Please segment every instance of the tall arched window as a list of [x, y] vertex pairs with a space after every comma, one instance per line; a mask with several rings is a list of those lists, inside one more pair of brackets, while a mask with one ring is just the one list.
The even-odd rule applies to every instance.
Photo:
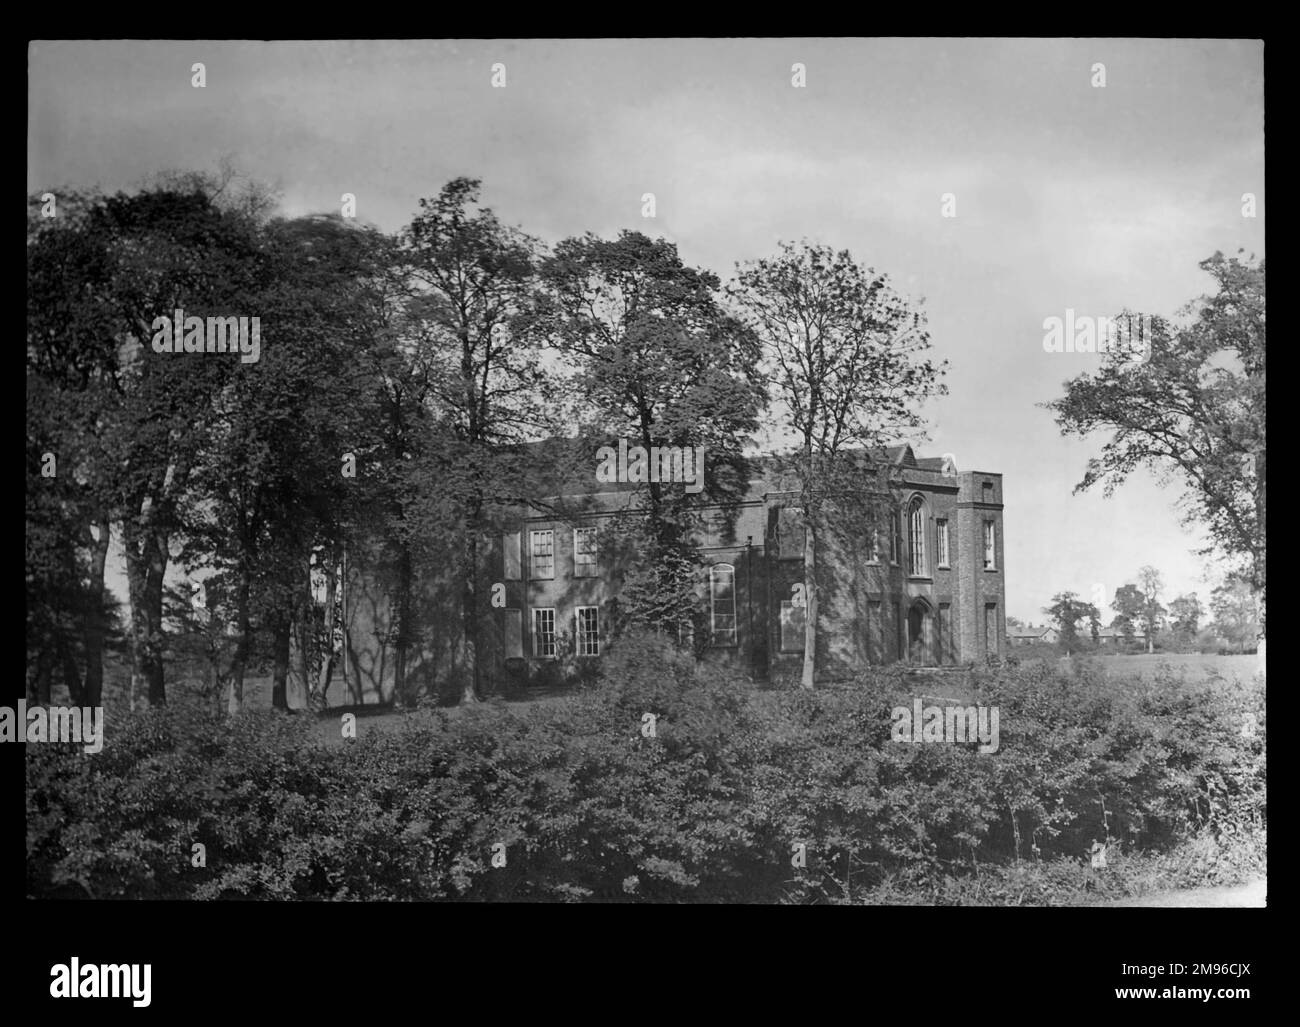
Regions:
[[737, 644], [736, 638], [735, 579], [734, 568], [728, 564], [717, 564], [710, 569], [711, 644], [718, 646], [733, 646]]
[[909, 541], [909, 574], [919, 576], [928, 575], [925, 540], [927, 515], [923, 499], [918, 495], [911, 502], [908, 509]]

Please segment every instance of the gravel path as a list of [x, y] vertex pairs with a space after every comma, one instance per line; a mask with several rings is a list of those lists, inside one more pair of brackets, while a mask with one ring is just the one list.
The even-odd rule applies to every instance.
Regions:
[[1243, 885], [1220, 887], [1206, 887], [1155, 893], [1150, 895], [1103, 902], [1098, 905], [1134, 907], [1221, 908], [1263, 908], [1266, 904], [1266, 880], [1260, 879]]

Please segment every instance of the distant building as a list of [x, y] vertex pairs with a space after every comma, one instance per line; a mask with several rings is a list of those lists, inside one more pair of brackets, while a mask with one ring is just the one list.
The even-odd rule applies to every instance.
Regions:
[[[834, 546], [828, 538], [820, 556], [827, 578], [819, 598], [818, 673], [827, 678], [846, 676], [864, 667], [900, 661], [929, 666], [974, 662], [1001, 653], [1005, 634], [1005, 580], [1001, 474], [958, 471], [949, 458], [916, 458], [908, 445], [873, 452], [872, 462], [891, 466], [896, 502], [873, 531], [851, 532], [848, 543]], [[804, 609], [797, 598], [804, 575], [804, 530], [795, 494], [774, 481], [762, 457], [745, 496], [733, 511], [711, 510], [702, 544], [700, 590], [709, 607], [708, 639], [712, 655], [765, 679], [774, 672], [795, 673], [801, 667], [805, 642]], [[495, 556], [506, 593], [506, 608], [490, 612], [499, 625], [500, 658], [536, 662], [555, 658], [557, 635], [570, 633], [578, 657], [599, 655], [605, 640], [610, 602], [617, 599], [621, 567], [605, 565], [593, 548], [597, 531], [628, 493], [593, 493], [598, 512], [572, 523], [522, 510], [519, 530], [502, 536]]]
[[1009, 629], [1008, 636], [1011, 645], [1018, 646], [1039, 643], [1055, 644], [1059, 640], [1060, 634], [1058, 629], [1049, 625], [1036, 627], [1031, 624], [1020, 628]]
[[1113, 627], [1100, 628], [1098, 639], [1099, 644], [1103, 646], [1113, 647], [1117, 647], [1124, 642], [1124, 633]]
[[[889, 482], [884, 508], [820, 545], [818, 679], [842, 679], [865, 667], [901, 661], [926, 666], [981, 662], [989, 655], [1004, 655], [1006, 635], [1002, 476], [991, 472], [959, 472], [949, 457], [917, 458], [908, 445], [874, 451], [864, 462], [864, 480]], [[631, 552], [602, 544], [606, 526], [641, 500], [637, 485], [598, 482], [594, 473], [518, 511], [482, 550], [479, 679], [489, 691], [560, 660], [598, 659], [605, 650]], [[708, 658], [729, 663], [758, 680], [800, 672], [805, 644], [804, 530], [797, 492], [778, 479], [769, 458], [754, 458], [747, 490], [730, 507], [705, 507], [698, 584]], [[344, 633], [341, 664], [329, 701], [378, 702], [392, 696], [395, 655], [392, 605], [377, 558], [359, 545], [351, 547], [341, 587]], [[454, 670], [458, 586], [430, 581], [418, 611], [429, 626], [407, 664], [426, 686]]]

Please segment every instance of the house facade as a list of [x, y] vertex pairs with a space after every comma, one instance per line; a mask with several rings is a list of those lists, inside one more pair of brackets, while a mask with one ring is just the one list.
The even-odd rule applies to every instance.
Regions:
[[[1006, 634], [1002, 477], [994, 472], [959, 472], [949, 458], [916, 458], [909, 445], [881, 451], [877, 458], [890, 463], [892, 509], [857, 523], [837, 523], [833, 538], [818, 539], [818, 680], [844, 679], [867, 667], [900, 661], [923, 666], [966, 664], [1004, 653]], [[636, 498], [631, 488], [598, 492], [582, 495], [585, 511], [578, 515], [530, 509], [497, 538], [487, 561], [495, 599], [484, 604], [492, 676], [519, 677], [551, 660], [598, 660], [608, 642], [624, 566], [608, 539], [609, 523]], [[770, 478], [760, 461], [742, 501], [706, 511], [698, 589], [706, 613], [707, 657], [730, 663], [757, 680], [799, 676], [805, 648], [804, 529], [796, 495]]]
[[1021, 628], [1009, 630], [1009, 642], [1014, 646], [1028, 645], [1037, 643], [1054, 644], [1059, 641], [1060, 633], [1058, 629], [1051, 625], [1037, 626], [1031, 624]]

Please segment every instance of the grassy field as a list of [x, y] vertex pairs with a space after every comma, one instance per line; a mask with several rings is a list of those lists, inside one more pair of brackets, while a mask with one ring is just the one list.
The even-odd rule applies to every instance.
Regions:
[[[410, 711], [373, 705], [332, 709], [321, 715], [317, 727], [318, 736], [325, 744], [343, 744], [342, 726], [344, 713], [355, 714], [356, 737], [360, 738], [372, 732], [393, 733], [401, 731], [408, 723], [420, 726], [433, 724], [442, 716], [453, 720], [464, 715], [466, 707], [458, 706], [435, 709], [423, 708]], [[517, 716], [526, 715], [529, 710], [563, 704], [572, 700], [569, 695], [552, 693], [508, 701], [493, 698], [481, 706], [508, 709]]]
[[1110, 655], [1096, 658], [1098, 664], [1112, 677], [1138, 676], [1147, 677], [1155, 674], [1163, 666], [1169, 666], [1176, 673], [1181, 673], [1190, 681], [1207, 677], [1215, 673], [1228, 680], [1235, 678], [1244, 681], [1252, 678], [1258, 665], [1254, 654], [1234, 655], [1183, 653], [1157, 653], [1133, 655]]
[[[1068, 657], [1055, 661], [1063, 668], [1073, 662], [1087, 662], [1099, 668], [1110, 678], [1151, 678], [1166, 666], [1190, 683], [1218, 674], [1225, 682], [1251, 680], [1257, 667], [1256, 656], [1183, 653], [1157, 653], [1151, 654]], [[409, 712], [378, 706], [335, 708], [321, 719], [319, 727], [321, 740], [328, 743], [341, 743], [341, 718], [344, 711], [356, 714], [358, 736], [377, 731], [385, 732], [398, 731], [412, 718], [419, 722], [429, 722], [436, 714], [428, 710]], [[931, 697], [966, 701], [964, 681], [919, 672], [908, 680], [918, 694]], [[251, 674], [245, 680], [245, 709], [269, 709], [271, 705], [271, 676]], [[110, 685], [106, 690], [106, 705], [126, 711], [126, 667], [113, 666], [108, 676]], [[566, 701], [566, 695], [552, 693], [529, 696], [503, 703], [517, 714], [535, 705], [545, 706]], [[185, 691], [183, 683], [171, 682], [170, 689], [172, 701], [180, 700]], [[454, 717], [460, 714], [458, 706], [441, 711]], [[55, 694], [55, 702], [68, 700]], [[760, 691], [757, 697], [774, 694]]]
[[[1236, 655], [1158, 653], [1150, 654], [1083, 657], [1101, 668], [1112, 678], [1150, 678], [1166, 666], [1190, 684], [1216, 674], [1226, 682], [1251, 680], [1256, 668], [1256, 656]], [[463, 714], [462, 707], [448, 707], [437, 712], [426, 709], [405, 711], [376, 706], [336, 708], [322, 716], [318, 727], [320, 740], [328, 744], [342, 744], [342, 715], [347, 712], [355, 713], [357, 737], [376, 732], [398, 732], [408, 723], [424, 724], [432, 722], [439, 714], [453, 718]], [[918, 693], [929, 697], [967, 701], [967, 692], [961, 682], [918, 676], [913, 684]], [[489, 700], [520, 715], [531, 708], [550, 706], [568, 701], [567, 695], [553, 693], [508, 701], [497, 699]], [[246, 697], [253, 697], [252, 707], [260, 697], [269, 708], [269, 681], [251, 678], [246, 686]], [[754, 694], [758, 702], [779, 701], [779, 693], [760, 691]], [[1064, 658], [1059, 662], [1063, 665], [1075, 658]]]

